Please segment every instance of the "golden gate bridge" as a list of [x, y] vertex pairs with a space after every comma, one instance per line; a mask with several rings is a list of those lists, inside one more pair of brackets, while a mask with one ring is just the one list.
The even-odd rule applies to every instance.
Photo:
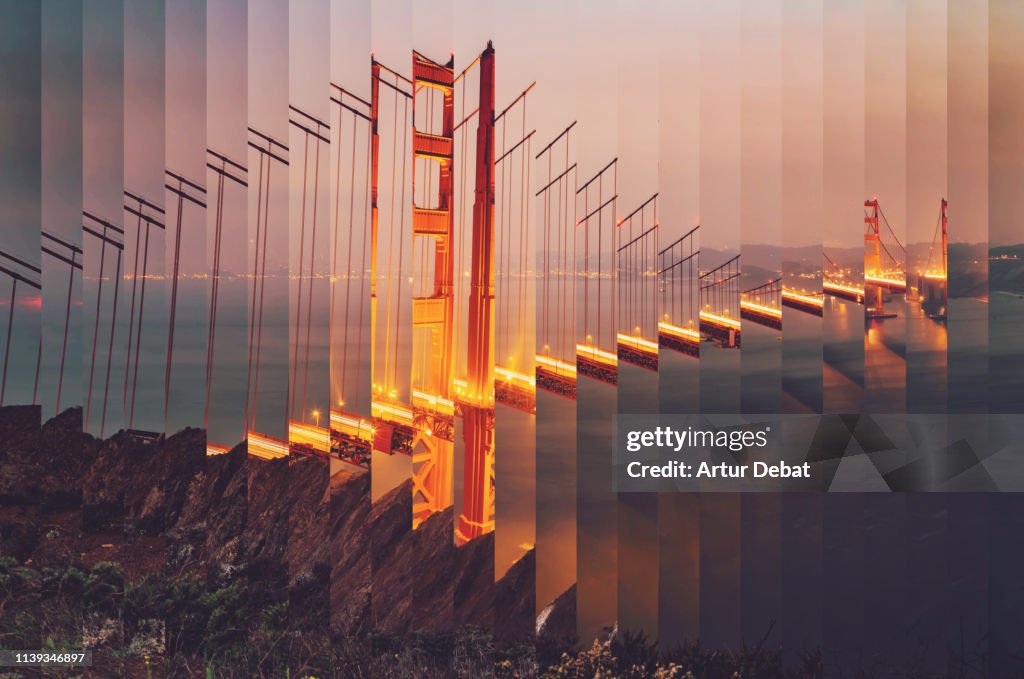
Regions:
[[[299, 161], [288, 144], [249, 126], [247, 143], [257, 154], [245, 407], [239, 434], [251, 456], [270, 459], [299, 454], [338, 459], [356, 470], [368, 468], [374, 453], [412, 458], [413, 525], [452, 505], [456, 451], [464, 456], [461, 506], [457, 514], [456, 541], [464, 543], [495, 528], [495, 404], [535, 413], [537, 388], [574, 400], [579, 376], [616, 386], [621, 363], [657, 372], [662, 349], [699, 359], [701, 343], [739, 350], [745, 321], [782, 331], [784, 307], [822, 317], [826, 295], [864, 304], [866, 320], [885, 318], [885, 296], [899, 293], [918, 300], [933, 318], [945, 316], [948, 268], [947, 203], [943, 198], [931, 249], [915, 286], [908, 283], [906, 252], [875, 198], [865, 201], [864, 269], [860, 280], [822, 251], [822, 289], [809, 291], [787, 288], [779, 278], [741, 290], [742, 263], [739, 254], [711, 268], [702, 267], [698, 225], [662, 247], [657, 192], [619, 218], [617, 158], [579, 184], [571, 122], [535, 154], [527, 106], [533, 83], [499, 111], [495, 99], [495, 52], [491, 44], [456, 74], [454, 56], [442, 63], [413, 50], [408, 76], [370, 56], [370, 97], [366, 99], [341, 84], [330, 83], [331, 121], [290, 105], [288, 123], [300, 133], [302, 164], [294, 332], [283, 438], [267, 433], [258, 419], [273, 175]], [[185, 208], [212, 211], [212, 253], [206, 351], [204, 426], [209, 429], [222, 266], [225, 197], [232, 191], [251, 190], [247, 163], [207, 147], [205, 160], [213, 188], [168, 169], [164, 175], [171, 213], [140, 194], [124, 191], [124, 212], [136, 222], [133, 230], [85, 210], [82, 229], [98, 246], [99, 262], [84, 403], [86, 428], [93, 408], [100, 411], [98, 435], [105, 436], [120, 296], [128, 295], [128, 326], [121, 400], [129, 430], [134, 425], [151, 238], [174, 239], [164, 381], [165, 420], [173, 364]], [[308, 397], [314, 281], [320, 277], [314, 251], [325, 218], [333, 236], [330, 261], [331, 406], [322, 415]], [[42, 253], [69, 268], [56, 406], [60, 405], [75, 275], [82, 270], [83, 248], [42, 230]], [[4, 403], [18, 292], [40, 289], [40, 267], [0, 251], [11, 292], [0, 399]], [[333, 210], [320, 214], [320, 155], [326, 147], [334, 162]], [[210, 440], [208, 454], [224, 453], [236, 442]], [[524, 331], [537, 318], [536, 347], [528, 347]], [[371, 332], [368, 350], [358, 337], [365, 326]], [[125, 260], [126, 232], [132, 255], [130, 275]], [[538, 219], [538, 243], [529, 240], [533, 220]], [[40, 344], [35, 367], [37, 392]]]

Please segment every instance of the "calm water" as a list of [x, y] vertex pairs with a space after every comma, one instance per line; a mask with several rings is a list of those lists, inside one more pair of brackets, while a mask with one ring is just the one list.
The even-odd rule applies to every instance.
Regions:
[[[659, 532], [673, 539], [650, 542], [634, 520], [648, 509], [630, 501], [609, 505], [604, 439], [606, 420], [616, 405], [601, 395], [609, 388], [583, 379], [577, 417], [577, 569], [582, 630], [594, 630], [616, 615], [620, 621], [647, 614], [644, 595], [653, 586], [657, 594], [655, 616], [664, 622], [658, 634], [670, 639], [689, 633], [733, 642], [776, 619], [780, 607], [808, 614], [773, 633], [795, 649], [825, 644], [840, 657], [869, 637], [876, 642], [896, 634], [903, 606], [914, 604], [916, 612], [935, 608], [916, 593], [946, 587], [944, 575], [931, 567], [933, 558], [946, 559], [951, 543], [971, 539], [966, 534], [946, 535], [946, 498], [872, 498], [861, 496], [676, 497], [657, 503]], [[1008, 295], [996, 314], [983, 299], [952, 299], [947, 322], [926, 317], [917, 304], [889, 300], [896, 317], [865, 324], [864, 306], [839, 300], [829, 302], [823, 320], [801, 313], [787, 314], [782, 339], [764, 328], [745, 328], [742, 351], [703, 346], [700, 362], [665, 351], [657, 382], [662, 407], [683, 411], [698, 404], [684, 392], [699, 383], [700, 405], [724, 408], [742, 398], [744, 408], [779, 403], [788, 411], [859, 412], [866, 398], [868, 410], [930, 412], [976, 408], [1001, 384], [1012, 384], [1009, 377], [986, 384], [990, 364], [1020, 380], [1020, 347], [1024, 345], [1024, 301]], [[636, 411], [643, 378], [631, 379], [631, 368], [624, 368], [617, 407]], [[664, 580], [655, 587], [637, 555], [644, 550], [648, 560], [658, 559]], [[548, 461], [551, 483], [570, 483], [571, 468]], [[913, 560], [929, 585], [914, 586], [900, 558]], [[560, 435], [553, 414], [539, 452]], [[837, 614], [856, 601], [864, 602], [865, 617]], [[538, 509], [540, 523], [548, 511], [564, 511], [553, 498]], [[886, 618], [882, 633], [864, 626], [864, 619]], [[945, 625], [944, 611], [934, 611], [934, 625]], [[641, 583], [623, 590], [623, 580], [641, 577]], [[713, 608], [694, 607], [694, 601], [716, 601]], [[873, 662], [893, 661], [884, 650]], [[839, 587], [827, 567], [845, 579]], [[618, 577], [618, 593], [606, 586]], [[911, 535], [917, 536], [913, 551], [907, 549]], [[554, 542], [553, 523], [549, 523], [548, 540]], [[636, 598], [623, 600], [624, 590]]]

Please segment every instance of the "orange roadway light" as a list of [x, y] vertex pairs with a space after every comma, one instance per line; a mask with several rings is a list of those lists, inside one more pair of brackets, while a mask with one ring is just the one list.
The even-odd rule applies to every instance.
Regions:
[[743, 301], [741, 303], [741, 307], [749, 310], [759, 312], [765, 315], [776, 317], [781, 317], [781, 311], [778, 309], [773, 307], [769, 307], [751, 302]]
[[[699, 342], [700, 337], [699, 333], [690, 328], [684, 328], [668, 323], [663, 322], [658, 324], [659, 332], [661, 332], [694, 342]], [[692, 320], [689, 324], [692, 325]]]
[[740, 323], [733, 319], [723, 316], [702, 311], [700, 315], [702, 319], [712, 323], [714, 323], [731, 328], [736, 330], [740, 330]]

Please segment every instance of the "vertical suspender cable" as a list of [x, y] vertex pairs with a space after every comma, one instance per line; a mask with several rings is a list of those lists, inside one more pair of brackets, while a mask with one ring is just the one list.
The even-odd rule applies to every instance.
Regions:
[[32, 404], [33, 406], [37, 404], [38, 390], [41, 363], [42, 341], [42, 334], [40, 328], [40, 335], [37, 347], [37, 353], [35, 374], [33, 391]]
[[406, 207], [405, 192], [405, 186], [408, 150], [409, 122], [408, 99], [404, 99], [403, 104], [403, 129], [402, 170], [399, 230], [400, 228], [398, 266], [398, 272], [399, 276], [397, 285], [398, 301], [396, 308], [396, 323], [395, 327], [396, 347], [394, 358], [395, 365], [394, 374], [397, 382], [399, 350], [398, 343], [400, 335], [401, 320], [402, 278], [402, 265], [404, 254], [404, 219]]
[[[364, 193], [362, 249], [360, 263], [360, 322], [359, 327], [361, 332], [364, 326], [367, 297], [366, 292], [366, 278], [367, 246], [372, 237], [372, 225], [371, 221], [372, 207], [370, 203], [372, 164], [372, 148], [373, 136], [372, 129], [368, 128], [367, 133], [366, 173], [367, 181], [367, 186]], [[356, 345], [357, 351], [356, 366], [361, 367], [362, 341], [357, 339]]]
[[255, 431], [260, 373], [264, 302], [267, 250], [268, 252], [269, 218], [270, 172], [272, 164], [272, 159], [268, 157], [266, 176], [266, 190], [262, 193], [264, 202], [263, 213], [263, 246], [258, 277], [259, 286], [258, 317], [258, 322], [256, 334], [256, 354], [253, 399], [252, 427]]
[[142, 279], [138, 318], [138, 330], [136, 334], [136, 338], [133, 381], [132, 388], [131, 406], [129, 416], [129, 428], [133, 428], [134, 418], [134, 412], [136, 399], [140, 349], [141, 341], [144, 307], [148, 267], [148, 253], [150, 230], [150, 223], [146, 221]]
[[164, 421], [166, 426], [169, 404], [169, 398], [174, 336], [176, 320], [176, 308], [178, 287], [181, 234], [183, 219], [183, 182], [179, 179], [179, 188], [177, 204], [176, 229], [175, 239], [171, 297], [168, 334], [168, 343], [166, 355], [165, 376]]
[[[206, 399], [204, 417], [204, 428], [208, 430], [209, 426], [209, 415], [211, 406], [212, 390], [213, 361], [215, 349], [215, 334], [217, 319], [217, 310], [219, 294], [220, 260], [222, 245], [223, 205], [224, 197], [226, 162], [222, 160], [222, 172], [218, 173], [217, 187], [217, 202], [215, 210], [214, 247], [214, 257], [211, 287], [210, 304], [208, 327], [206, 385]], [[248, 384], [247, 382], [246, 405], [248, 402]]]
[[[132, 349], [135, 326], [135, 306], [138, 283], [138, 266], [141, 236], [142, 215], [143, 205], [139, 202], [139, 213], [137, 217], [135, 250], [132, 274], [132, 288], [130, 308], [129, 331], [125, 362], [123, 394], [123, 408], [128, 411], [128, 387], [131, 370]], [[127, 244], [127, 237], [124, 242]]]
[[60, 404], [62, 393], [62, 388], [68, 340], [71, 302], [73, 289], [74, 275], [74, 260], [76, 252], [71, 251], [71, 264], [69, 267], [69, 280], [67, 297], [64, 329], [57, 391], [56, 400], [55, 416], [60, 413]]
[[318, 207], [319, 168], [320, 146], [319, 140], [316, 140], [315, 165], [314, 178], [313, 201], [312, 228], [310, 254], [309, 281], [307, 293], [307, 316], [305, 348], [305, 358], [303, 392], [303, 405], [302, 409], [303, 417], [306, 411], [310, 352], [312, 307], [312, 296], [314, 276], [316, 234]]
[[105, 422], [108, 398], [113, 346], [116, 326], [117, 308], [117, 304], [121, 275], [121, 271], [122, 249], [117, 249], [117, 260], [115, 268], [113, 310], [111, 322], [106, 371], [106, 375], [101, 422], [100, 439], [104, 438], [105, 426]]
[[95, 365], [96, 351], [98, 339], [98, 335], [100, 312], [100, 308], [104, 278], [104, 272], [107, 225], [103, 222], [103, 236], [101, 239], [101, 253], [94, 324], [94, 334], [92, 344], [89, 377], [86, 402], [86, 411], [85, 415], [84, 428], [88, 430], [90, 417], [92, 393]]
[[392, 298], [392, 280], [394, 229], [394, 220], [396, 189], [395, 175], [397, 166], [397, 157], [398, 103], [397, 94], [394, 94], [392, 166], [391, 181], [391, 198], [389, 216], [389, 233], [388, 262], [386, 286], [387, 310], [385, 328], [385, 353], [383, 386], [390, 394], [390, 387], [392, 383], [390, 375], [390, 360], [391, 338], [390, 334]]
[[[333, 337], [335, 325], [335, 305], [336, 293], [335, 288], [337, 280], [337, 250], [340, 242], [339, 235], [341, 180], [341, 164], [343, 147], [339, 142], [335, 170], [335, 199], [331, 251], [331, 270], [329, 329], [329, 337]], [[344, 335], [341, 342], [342, 352], [340, 392], [345, 394], [345, 385], [346, 355], [349, 330], [348, 315], [349, 295], [351, 275], [351, 260], [352, 246], [350, 237], [347, 249], [348, 255], [348, 264], [346, 270], [345, 310], [343, 317]], [[341, 139], [344, 109], [340, 104], [337, 129], [337, 139]], [[355, 117], [353, 114], [353, 133], [352, 156], [354, 165], [355, 153]], [[332, 359], [330, 363], [333, 369], [333, 343], [329, 342], [329, 349]], [[353, 171], [350, 184], [354, 187], [355, 179]], [[352, 226], [350, 215], [349, 226], [350, 231]]]
[[[291, 380], [289, 395], [289, 417], [295, 417], [294, 411], [297, 394], [297, 384], [299, 340], [302, 312], [302, 295], [304, 276], [304, 255], [305, 233], [306, 203], [308, 171], [308, 157], [309, 135], [307, 131], [304, 136], [303, 173], [300, 224], [300, 249], [298, 261], [299, 269], [296, 298], [295, 332], [292, 365], [289, 372]], [[303, 412], [300, 411], [298, 419], [303, 419]]]
[[249, 330], [249, 355], [247, 375], [245, 421], [242, 435], [244, 439], [250, 429], [250, 412], [254, 420], [255, 406], [252, 402], [256, 397], [251, 393], [251, 385], [255, 345], [256, 310], [257, 294], [257, 285], [259, 270], [260, 237], [262, 210], [263, 203], [262, 196], [265, 159], [262, 153], [259, 153], [259, 174], [258, 178], [255, 250], [253, 269], [252, 296], [250, 305]]
[[5, 395], [11, 343], [18, 278], [12, 277], [11, 295], [9, 308], [7, 332], [5, 347], [2, 380], [0, 380], [0, 408], [3, 404]]

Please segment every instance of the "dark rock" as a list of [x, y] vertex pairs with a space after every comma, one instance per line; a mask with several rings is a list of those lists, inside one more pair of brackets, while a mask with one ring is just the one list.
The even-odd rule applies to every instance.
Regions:
[[414, 561], [408, 564], [409, 571], [414, 573], [414, 579], [409, 623], [412, 630], [433, 633], [449, 632], [454, 630], [455, 580], [456, 549], [454, 543], [453, 507], [445, 509], [426, 518], [411, 535], [412, 549]]
[[473, 625], [488, 630], [494, 630], [495, 613], [494, 548], [494, 532], [486, 534], [459, 547], [454, 564], [453, 573], [455, 577], [453, 593], [458, 626]]
[[353, 474], [342, 472], [332, 476], [330, 503], [330, 554], [331, 576], [330, 582], [331, 630], [334, 635], [351, 637], [369, 633], [371, 625], [371, 586], [372, 582], [370, 544], [370, 473]]
[[417, 574], [417, 567], [423, 567], [416, 557], [411, 539], [412, 507], [412, 480], [400, 485], [374, 503], [370, 515], [372, 574], [371, 599], [373, 626], [376, 631], [394, 634], [403, 634], [412, 630], [411, 610], [412, 594], [412, 583]]
[[41, 492], [40, 482], [47, 475], [39, 458], [39, 450], [41, 430], [40, 423], [40, 408], [32, 406], [7, 406], [0, 409], [0, 505], [22, 505], [35, 504]]
[[22, 563], [34, 553], [42, 538], [42, 533], [36, 512], [27, 507], [0, 507], [0, 557], [11, 557]]
[[170, 437], [149, 445], [136, 446], [127, 451], [125, 497], [126, 530], [151, 535], [162, 533], [176, 522], [183, 509], [192, 480], [203, 471], [206, 462], [205, 443], [205, 434], [201, 429], [187, 428]]
[[247, 521], [248, 495], [248, 476], [246, 470], [247, 451], [244, 442], [225, 454], [206, 458], [204, 466], [189, 481], [183, 506], [175, 524], [167, 534], [172, 538], [173, 560], [172, 567], [182, 568], [188, 566], [188, 561], [205, 566], [207, 574], [214, 582], [223, 583], [231, 579], [238, 569], [242, 555], [241, 542]]
[[536, 626], [536, 551], [532, 549], [518, 560], [495, 585], [494, 599], [495, 621], [495, 635], [498, 646], [505, 648], [533, 640]]
[[[149, 444], [140, 443], [126, 431], [121, 431], [110, 438], [102, 442], [93, 463], [85, 473], [82, 482], [82, 511], [83, 529], [88, 532], [96, 532], [113, 529], [122, 530], [125, 513], [125, 497], [129, 473], [141, 473], [138, 464], [134, 470], [129, 470], [129, 460], [141, 457], [137, 449]], [[148, 463], [140, 466], [148, 468]]]
[[286, 558], [288, 566], [289, 612], [291, 629], [310, 633], [328, 633], [325, 623], [330, 617], [330, 517], [329, 468], [326, 462], [317, 458], [295, 458], [289, 468], [286, 482], [294, 494], [291, 505]]
[[100, 445], [98, 441], [82, 430], [82, 409], [77, 407], [67, 409], [42, 425], [39, 453], [39, 462], [45, 470], [40, 479], [40, 501], [42, 508], [48, 511], [62, 511], [81, 507], [83, 481], [87, 471], [93, 464]]
[[539, 614], [537, 625], [537, 634], [542, 642], [550, 643], [557, 647], [567, 648], [575, 645], [577, 636], [576, 631], [576, 586], [573, 585], [560, 595]]

